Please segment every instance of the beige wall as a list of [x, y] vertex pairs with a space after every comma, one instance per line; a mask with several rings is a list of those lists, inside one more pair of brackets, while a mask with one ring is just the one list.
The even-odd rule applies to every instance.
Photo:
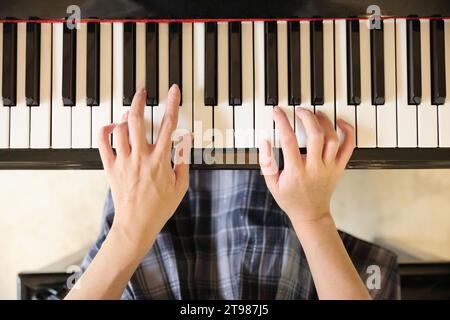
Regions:
[[[0, 171], [0, 298], [16, 298], [16, 276], [19, 271], [36, 270], [75, 252], [91, 244], [94, 240], [98, 231], [102, 206], [107, 189], [107, 185], [103, 172], [99, 171]], [[450, 170], [406, 171], [355, 171], [346, 171], [333, 200], [333, 212], [339, 227], [355, 235], [371, 241], [386, 242], [391, 245], [400, 246], [410, 252], [432, 259], [450, 259]]]

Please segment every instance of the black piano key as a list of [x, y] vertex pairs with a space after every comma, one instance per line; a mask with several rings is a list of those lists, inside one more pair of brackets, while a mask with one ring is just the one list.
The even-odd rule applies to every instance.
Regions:
[[347, 62], [347, 101], [348, 105], [359, 105], [361, 102], [361, 91], [360, 58], [360, 45], [359, 20], [346, 20], [346, 30]]
[[207, 106], [213, 106], [217, 105], [217, 50], [217, 22], [206, 22], [205, 25], [205, 72], [204, 95], [204, 104]]
[[[177, 84], [181, 91], [182, 87], [182, 23], [170, 23], [169, 26], [169, 87], [173, 84]], [[182, 101], [180, 101], [180, 105], [182, 105]]]
[[372, 101], [372, 105], [383, 105], [385, 102], [385, 86], [384, 79], [385, 81], [384, 68], [384, 45], [383, 26], [383, 22], [381, 19], [380, 24], [381, 29], [374, 29], [370, 30], [371, 52], [371, 85]]
[[408, 104], [413, 105], [417, 105], [421, 103], [422, 90], [421, 79], [421, 46], [420, 23], [419, 19], [410, 19], [406, 21], [407, 25], [407, 76]]
[[62, 89], [62, 97], [64, 106], [74, 106], [76, 102], [76, 36], [76, 29], [69, 29], [64, 22], [63, 33], [63, 66]]
[[159, 90], [158, 69], [158, 43], [159, 39], [158, 34], [158, 23], [147, 23], [146, 26], [146, 82], [147, 100], [146, 104], [152, 106], [158, 105]]
[[300, 23], [297, 21], [289, 21], [288, 24], [288, 78], [289, 82], [288, 87], [289, 105], [299, 105], [301, 101], [300, 88]]
[[277, 52], [277, 23], [274, 21], [264, 22], [264, 47], [265, 53], [264, 57], [265, 65], [265, 104], [268, 105], [273, 105], [273, 106], [278, 104], [278, 75]]
[[316, 21], [311, 21], [310, 26], [310, 37], [311, 53], [310, 57], [311, 63], [311, 105], [324, 105], [324, 69], [323, 65], [324, 61], [323, 52], [323, 23], [320, 19]]
[[3, 59], [2, 66], [3, 70], [2, 83], [2, 88], [3, 106], [16, 106], [17, 82], [17, 23], [3, 23]]
[[100, 22], [89, 22], [87, 25], [87, 73], [86, 84], [86, 101], [88, 106], [98, 106], [100, 101]]
[[229, 84], [229, 104], [233, 106], [242, 105], [242, 69], [241, 28], [241, 22], [229, 22], [229, 44], [228, 48], [229, 50], [228, 54], [229, 58], [229, 78], [228, 76]]
[[430, 22], [430, 32], [431, 66], [431, 100], [433, 105], [440, 105], [445, 103], [446, 95], [446, 87], [445, 64], [445, 55], [444, 32], [444, 21], [440, 19], [433, 20], [433, 18]]
[[40, 41], [41, 25], [38, 23], [28, 23], [26, 33], [26, 81], [25, 86], [26, 104], [29, 106], [38, 106], [40, 98]]
[[136, 90], [136, 84], [136, 23], [126, 22], [123, 26], [123, 106], [130, 106], [132, 102], [133, 97]]

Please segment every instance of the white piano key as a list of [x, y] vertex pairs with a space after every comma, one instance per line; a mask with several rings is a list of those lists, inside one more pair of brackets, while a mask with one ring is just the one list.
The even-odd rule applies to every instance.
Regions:
[[357, 117], [356, 121], [357, 127], [357, 147], [362, 148], [367, 148], [376, 147], [376, 139], [377, 135], [376, 128], [376, 110], [371, 101], [371, 72], [370, 49], [370, 32], [368, 20], [360, 20], [360, 55], [361, 87], [361, 104], [356, 107], [356, 113]]
[[[0, 96], [0, 148], [9, 148], [9, 129], [10, 107], [3, 107], [3, 100]], [[0, 23], [0, 57], [3, 57], [3, 25], [4, 24]], [[0, 63], [0, 88], [2, 88], [2, 77], [3, 79], [2, 71], [3, 63]]]
[[[119, 123], [123, 114], [131, 107], [123, 105], [123, 23], [118, 23], [113, 23], [113, 90], [113, 123]], [[116, 147], [117, 146], [116, 141], [113, 135], [113, 146]]]
[[254, 69], [254, 73], [255, 77], [254, 81], [255, 85], [255, 95], [254, 99], [255, 103], [254, 111], [255, 119], [255, 146], [258, 148], [263, 140], [269, 140], [273, 145], [274, 139], [274, 132], [273, 134], [274, 123], [272, 119], [272, 112], [273, 106], [265, 105], [265, 78], [264, 74], [265, 70], [264, 63], [264, 22], [254, 22]]
[[438, 122], [437, 113], [437, 105], [431, 105], [431, 92], [430, 59], [430, 38], [429, 19], [420, 19], [421, 27], [421, 66], [422, 78], [421, 76], [422, 84], [422, 99], [421, 103], [417, 108], [418, 142], [418, 146], [423, 148], [426, 147], [437, 147], [438, 143], [438, 130], [437, 126]]
[[76, 103], [72, 108], [72, 148], [91, 148], [91, 107], [87, 106], [86, 101], [86, 79], [87, 73], [86, 69], [87, 63], [87, 23], [80, 23], [80, 27], [77, 30], [76, 65]]
[[145, 87], [146, 81], [146, 73], [145, 75], [146, 67], [145, 53], [146, 51], [146, 23], [136, 23], [136, 90]]
[[52, 27], [50, 23], [42, 23], [41, 26], [40, 62], [40, 103], [38, 107], [31, 107], [30, 136], [30, 148], [50, 148], [51, 109], [51, 68], [49, 67], [51, 64], [51, 55], [52, 41], [51, 37], [52, 31]]
[[193, 31], [192, 27], [192, 23], [183, 23], [182, 26], [183, 30], [182, 31], [182, 105], [180, 106], [178, 123], [177, 128], [178, 128], [177, 133], [174, 137], [176, 140], [181, 135], [185, 134], [187, 131], [192, 133], [192, 62], [192, 35]]
[[[136, 86], [135, 84], [136, 90], [140, 90], [141, 88], [145, 88], [146, 84], [146, 23], [136, 23]], [[153, 136], [152, 129], [152, 107], [146, 105], [144, 109], [144, 117], [146, 133], [146, 138], [148, 143], [152, 143]]]
[[398, 147], [417, 147], [417, 107], [414, 105], [409, 105], [407, 99], [407, 49], [406, 26], [406, 19], [396, 19], [396, 42], [397, 86], [397, 123]]
[[324, 69], [323, 67], [324, 75], [324, 105], [316, 106], [316, 111], [318, 110], [324, 113], [332, 123], [334, 127], [335, 123], [335, 105], [334, 82], [334, 25], [333, 21], [323, 21], [323, 33]]
[[397, 136], [396, 93], [396, 83], [395, 72], [396, 68], [395, 51], [395, 23], [394, 19], [387, 19], [383, 21], [384, 47], [384, 53], [385, 97], [385, 104], [376, 106], [377, 114], [377, 144], [379, 148], [397, 147]]
[[159, 97], [157, 106], [152, 107], [152, 121], [153, 143], [157, 142], [157, 138], [163, 117], [164, 116], [167, 99], [169, 78], [169, 62], [168, 58], [169, 54], [169, 42], [168, 44], [169, 30], [168, 23], [159, 23], [158, 46], [158, 54], [159, 64], [158, 68], [159, 86]]
[[53, 23], [53, 54], [52, 59], [53, 59], [52, 82], [52, 148], [71, 148], [71, 107], [64, 106], [62, 95], [63, 52], [63, 23]]
[[450, 20], [445, 20], [444, 24], [445, 32], [445, 66], [446, 88], [446, 99], [443, 105], [438, 107], [439, 127], [439, 146], [446, 148], [450, 147]]
[[[346, 20], [335, 20], [335, 79], [336, 101], [336, 119], [342, 119], [354, 127], [357, 133], [356, 122], [356, 113], [355, 106], [347, 104], [347, 60], [346, 37]], [[343, 136], [341, 130], [338, 128], [338, 135], [342, 141]]]
[[194, 128], [194, 148], [209, 148], [213, 147], [212, 112], [213, 107], [204, 105], [204, 100], [205, 56], [205, 27], [204, 23], [194, 23], [194, 62], [193, 66], [194, 70], [194, 104], [193, 108]]
[[98, 148], [98, 135], [101, 127], [111, 123], [111, 102], [111, 80], [112, 72], [111, 68], [112, 62], [112, 23], [101, 23], [100, 27], [100, 99], [99, 106], [92, 106], [92, 148]]
[[30, 107], [26, 106], [25, 88], [26, 66], [26, 23], [18, 23], [17, 28], [17, 105], [10, 108], [10, 148], [29, 148], [30, 125]]
[[229, 106], [228, 85], [229, 87], [228, 76], [228, 23], [224, 22], [218, 22], [218, 42], [217, 46], [218, 50], [218, 105], [214, 107], [213, 118], [214, 116], [214, 148], [234, 148], [233, 133], [233, 106]]
[[234, 106], [235, 124], [235, 148], [254, 148], [254, 115], [253, 92], [253, 22], [242, 22], [241, 28], [242, 44], [241, 42], [242, 52], [242, 106]]
[[242, 40], [241, 44], [242, 52], [242, 106], [234, 106], [234, 125], [235, 133], [234, 140], [235, 148], [252, 148], [255, 146], [254, 141], [253, 114], [253, 35], [253, 22], [242, 22], [241, 27], [241, 32]]
[[[279, 21], [277, 24], [277, 48], [278, 70], [278, 105], [285, 113], [287, 117], [292, 128], [294, 129], [295, 125], [294, 114], [294, 106], [288, 105], [288, 63], [287, 22], [285, 21]], [[280, 147], [279, 136], [278, 130], [275, 125], [275, 146]]]
[[[314, 106], [311, 105], [311, 96], [310, 53], [310, 25], [309, 21], [301, 21], [300, 24], [300, 67], [301, 77], [300, 81], [301, 91], [301, 103], [297, 108], [307, 109], [314, 112]], [[303, 125], [297, 117], [295, 120], [295, 129], [298, 143], [300, 147], [306, 147], [306, 134]]]

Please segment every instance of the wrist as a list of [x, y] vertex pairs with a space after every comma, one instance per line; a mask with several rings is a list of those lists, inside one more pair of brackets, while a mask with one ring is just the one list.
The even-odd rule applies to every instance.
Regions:
[[322, 221], [331, 220], [329, 219], [333, 220], [329, 209], [321, 210], [320, 211], [316, 210], [317, 211], [311, 210], [310, 211], [304, 210], [300, 210], [296, 209], [298, 210], [287, 210], [286, 212], [292, 223], [307, 224], [314, 224], [318, 223], [318, 224]]
[[126, 253], [131, 260], [137, 259], [140, 261], [150, 249], [154, 242], [156, 238], [157, 232], [142, 232], [130, 230], [119, 223], [113, 223], [110, 231], [108, 234], [107, 240], [111, 242], [116, 248], [125, 254]]
[[311, 233], [312, 232], [319, 236], [332, 230], [336, 230], [335, 224], [330, 212], [329, 211], [321, 214], [309, 215], [313, 218], [304, 218], [300, 215], [295, 215], [290, 219], [293, 226], [297, 234]]

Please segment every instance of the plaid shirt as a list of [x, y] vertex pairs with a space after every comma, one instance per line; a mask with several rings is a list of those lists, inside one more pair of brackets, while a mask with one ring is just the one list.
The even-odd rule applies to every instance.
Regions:
[[[298, 239], [288, 218], [278, 206], [266, 187], [264, 180], [258, 171], [193, 171], [191, 175], [190, 188], [173, 216], [158, 235], [155, 243], [141, 263], [130, 280], [122, 296], [123, 299], [318, 299], [306, 258]], [[350, 256], [364, 282], [371, 274], [367, 268], [371, 265], [379, 266], [381, 273], [381, 288], [370, 290], [372, 297], [378, 299], [393, 299], [400, 298], [400, 282], [396, 256], [390, 251], [340, 232], [341, 237]], [[82, 263], [82, 269], [86, 268], [92, 260], [102, 244], [110, 229], [114, 215], [113, 201], [109, 192], [105, 205], [102, 229], [98, 239]]]

